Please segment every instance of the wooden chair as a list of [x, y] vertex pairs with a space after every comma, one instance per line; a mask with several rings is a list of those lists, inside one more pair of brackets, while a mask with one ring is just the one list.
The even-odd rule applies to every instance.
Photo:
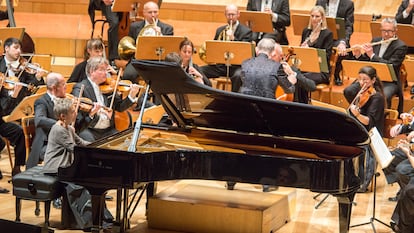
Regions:
[[4, 142], [5, 142], [8, 153], [10, 165], [12, 170], [13, 170], [13, 161], [11, 151], [10, 141], [6, 138], [2, 137], [0, 139], [4, 140]]
[[331, 68], [329, 75], [329, 84], [318, 84], [315, 91], [318, 92], [319, 101], [322, 101], [322, 93], [324, 89], [329, 88], [328, 93], [328, 99], [327, 103], [329, 103], [330, 104], [332, 100], [332, 90], [334, 83], [334, 76], [336, 67], [336, 63], [338, 58], [338, 55], [336, 49], [332, 49], [332, 52], [329, 63]]
[[25, 139], [26, 153], [26, 159], [27, 159], [30, 153], [31, 146], [35, 135], [35, 129], [34, 116], [26, 116], [28, 117], [24, 117], [21, 119], [21, 123]]
[[395, 124], [396, 126], [399, 116], [399, 114], [397, 110], [391, 109], [385, 109], [385, 118], [384, 127], [383, 138], [385, 139], [384, 142], [389, 146], [391, 145], [391, 141], [392, 137], [390, 135], [390, 130]]

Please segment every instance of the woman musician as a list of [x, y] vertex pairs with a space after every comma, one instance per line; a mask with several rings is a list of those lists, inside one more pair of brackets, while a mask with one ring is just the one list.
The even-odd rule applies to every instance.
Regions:
[[[326, 50], [327, 60], [329, 62], [331, 54], [333, 41], [333, 35], [331, 31], [327, 27], [324, 7], [320, 6], [315, 6], [311, 9], [309, 23], [308, 27], [304, 29], [302, 33], [301, 46], [306, 48], [308, 47]], [[329, 73], [322, 72], [320, 73], [308, 72], [310, 73], [304, 73], [305, 77], [315, 81], [315, 85], [323, 83], [329, 84]]]
[[[350, 104], [349, 109], [349, 113], [369, 131], [375, 126], [381, 135], [383, 132], [385, 118], [384, 113], [386, 106], [382, 83], [378, 77], [375, 69], [371, 66], [365, 66], [360, 69], [358, 79], [344, 90], [344, 95]], [[361, 166], [366, 166], [361, 171], [365, 170], [364, 181], [359, 191], [365, 192], [374, 174], [375, 166], [375, 159], [369, 147], [367, 147], [367, 158], [365, 162], [361, 162]]]
[[196, 81], [206, 85], [211, 86], [211, 83], [209, 79], [203, 73], [200, 69], [198, 65], [193, 63], [192, 60], [192, 56], [194, 52], [194, 46], [192, 42], [192, 41], [185, 39], [180, 43], [179, 48], [179, 54], [182, 60], [181, 64], [184, 70], [189, 74], [193, 76]]

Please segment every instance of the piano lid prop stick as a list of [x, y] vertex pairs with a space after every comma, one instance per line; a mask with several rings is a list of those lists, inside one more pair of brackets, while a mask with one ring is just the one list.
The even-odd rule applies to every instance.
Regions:
[[150, 87], [150, 83], [148, 83], [144, 94], [144, 98], [142, 103], [139, 116], [136, 121], [132, 138], [131, 143], [128, 148], [128, 151], [131, 152], [135, 152], [136, 150], [136, 145], [139, 138], [140, 130], [141, 130], [142, 120], [144, 112], [144, 110], [147, 100]]

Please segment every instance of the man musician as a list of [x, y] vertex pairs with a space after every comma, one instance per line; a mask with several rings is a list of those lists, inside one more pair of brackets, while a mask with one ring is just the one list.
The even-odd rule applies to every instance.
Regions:
[[158, 19], [159, 15], [159, 8], [158, 4], [152, 1], [148, 1], [150, 2], [145, 3], [143, 7], [143, 13], [144, 19], [143, 21], [133, 22], [130, 27], [129, 36], [133, 38], [135, 42], [139, 36], [142, 35], [158, 36], [156, 35], [174, 35], [174, 31], [172, 26], [168, 24], [162, 22]]
[[[230, 4], [226, 6], [224, 14], [226, 18], [227, 24], [219, 27], [216, 31], [215, 35], [214, 40], [235, 41], [243, 41], [248, 42], [252, 41], [252, 31], [246, 26], [241, 24], [238, 20], [240, 16], [240, 12], [235, 4]], [[222, 76], [227, 76], [227, 68], [225, 64], [219, 64], [215, 65], [208, 65], [200, 67], [201, 71], [209, 78], [216, 78]], [[237, 65], [233, 65], [229, 67], [229, 77], [233, 76], [235, 71], [241, 67]]]

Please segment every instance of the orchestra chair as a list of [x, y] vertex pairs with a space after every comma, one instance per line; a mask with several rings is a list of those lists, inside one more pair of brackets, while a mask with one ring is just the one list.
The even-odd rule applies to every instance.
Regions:
[[322, 93], [327, 87], [328, 89], [328, 99], [327, 103], [331, 104], [332, 100], [332, 90], [334, 83], [334, 76], [336, 67], [336, 63], [338, 58], [338, 55], [335, 48], [331, 50], [333, 51], [332, 52], [329, 63], [331, 68], [330, 70], [329, 77], [329, 83], [327, 84], [320, 84], [316, 85], [316, 90], [315, 90], [318, 94], [319, 101], [322, 101]]
[[214, 80], [216, 90], [217, 89], [227, 91], [231, 91], [231, 82], [230, 78], [224, 77], [219, 77], [217, 78], [211, 79]]
[[383, 134], [384, 141], [387, 145], [388, 146], [392, 146], [392, 138], [390, 135], [390, 130], [393, 126], [397, 124], [398, 119], [399, 115], [398, 111], [393, 109], [385, 109], [385, 114], [384, 133], [383, 131], [384, 135]]
[[34, 116], [26, 116], [28, 117], [23, 117], [21, 120], [21, 124], [23, 131], [25, 139], [26, 153], [26, 161], [28, 157], [29, 156], [32, 143], [35, 136], [35, 129]]
[[13, 161], [11, 151], [10, 142], [7, 138], [1, 137], [1, 139], [3, 139], [6, 145], [7, 150], [8, 152], [9, 160], [11, 168], [12, 171], [13, 169]]
[[[109, 23], [106, 19], [104, 15], [102, 15], [100, 10], [95, 10], [93, 15], [94, 15], [92, 22], [91, 38], [103, 38], [104, 34], [105, 26], [109, 27]], [[95, 28], [101, 23], [100, 34], [96, 35], [95, 34]], [[98, 15], [100, 16], [97, 16]]]

